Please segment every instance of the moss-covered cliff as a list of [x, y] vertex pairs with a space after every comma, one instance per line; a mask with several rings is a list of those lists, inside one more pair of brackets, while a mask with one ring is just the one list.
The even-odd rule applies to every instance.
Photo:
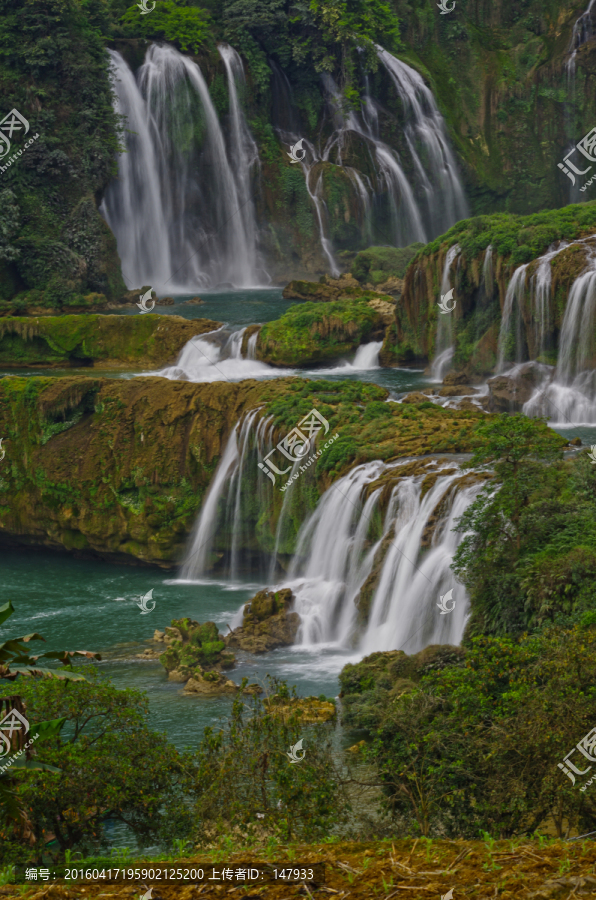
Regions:
[[[442, 280], [448, 249], [456, 245], [461, 249], [450, 266], [450, 283], [454, 288], [455, 310], [450, 314], [456, 349], [453, 366], [471, 376], [491, 373], [496, 363], [499, 332], [508, 287], [517, 266], [526, 265], [524, 288], [521, 292], [521, 348], [506, 347], [505, 359], [514, 359], [517, 351], [525, 358], [555, 364], [561, 326], [571, 286], [593, 253], [596, 230], [596, 200], [523, 217], [501, 213], [464, 220], [422, 249], [407, 270], [402, 295], [396, 306], [396, 323], [387, 335], [381, 356], [385, 365], [404, 363], [412, 359], [427, 360], [434, 355]], [[569, 245], [550, 260], [551, 288], [543, 309], [535, 300], [535, 277], [540, 258], [550, 247], [563, 248], [565, 243]], [[596, 345], [593, 359], [596, 366]]]
[[[374, 98], [381, 140], [408, 160], [407, 108], [374, 51], [378, 42], [418, 71], [432, 89], [455, 146], [474, 214], [505, 210], [524, 214], [567, 202], [571, 183], [556, 165], [596, 119], [594, 40], [583, 43], [570, 66], [569, 48], [574, 25], [587, 0], [528, 0], [523, 5], [459, 0], [453, 13], [441, 17], [433, 0], [374, 0], [364, 9], [342, 0], [335, 9], [322, 2], [307, 10], [288, 1], [272, 6], [259, 0], [203, 0], [200, 8], [191, 0], [165, 4], [148, 17], [124, 0], [109, 0], [90, 9], [78, 0], [3, 0], [0, 28], [0, 83], [7, 113], [14, 106], [27, 120], [36, 139], [25, 151], [22, 134], [11, 136], [18, 160], [2, 175], [0, 198], [4, 222], [0, 231], [0, 308], [8, 302], [15, 313], [38, 307], [73, 309], [120, 297], [125, 290], [114, 239], [97, 209], [105, 190], [114, 176], [120, 124], [113, 110], [105, 46], [118, 47], [136, 71], [151, 40], [168, 40], [199, 61], [224, 131], [230, 126], [226, 73], [215, 42], [227, 39], [243, 56], [248, 77], [241, 96], [262, 164], [255, 196], [261, 251], [275, 279], [328, 270], [330, 264], [321, 247], [319, 217], [311, 196], [314, 191], [325, 205], [325, 230], [339, 261], [347, 268], [354, 253], [372, 244], [395, 243], [391, 211], [384, 197], [369, 216], [355, 175], [382, 192], [382, 178], [375, 172], [366, 140], [353, 128], [344, 133], [340, 146], [313, 165], [308, 187], [301, 167], [292, 165], [279, 133], [297, 134], [323, 146], [335, 128], [321, 81], [323, 71], [336, 79], [340, 106], [358, 111], [365, 92]], [[417, 180], [415, 163], [403, 164], [420, 209], [426, 209], [427, 187]]]
[[163, 316], [150, 314], [133, 316], [76, 315], [38, 318], [20, 317], [0, 317], [0, 365], [4, 367], [43, 366], [92, 366], [137, 368], [158, 367], [174, 362], [184, 345], [195, 336], [214, 330], [222, 324], [210, 320], [196, 319], [190, 320], [177, 316]]
[[[372, 459], [391, 459], [423, 453], [470, 450], [471, 428], [481, 413], [442, 409], [430, 403], [418, 406], [384, 403], [388, 392], [375, 385], [284, 379], [268, 382], [197, 384], [170, 381], [159, 377], [139, 377], [127, 380], [84, 377], [55, 378], [39, 377], [0, 379], [0, 430], [6, 455], [0, 465], [0, 534], [3, 540], [44, 545], [116, 559], [171, 566], [181, 558], [187, 538], [232, 428], [247, 410], [259, 407], [261, 416], [273, 415], [271, 439], [275, 443], [315, 406], [340, 436], [297, 483], [288, 512], [291, 528], [281, 541], [280, 553], [291, 553], [300, 523], [332, 481], [353, 466]], [[275, 543], [276, 526], [284, 494], [277, 489], [267, 510], [251, 502], [258, 492], [257, 482], [244, 484], [249, 505], [243, 539], [248, 547], [271, 549]], [[225, 529], [217, 535], [216, 554], [226, 543]], [[255, 477], [264, 478], [254, 463]]]

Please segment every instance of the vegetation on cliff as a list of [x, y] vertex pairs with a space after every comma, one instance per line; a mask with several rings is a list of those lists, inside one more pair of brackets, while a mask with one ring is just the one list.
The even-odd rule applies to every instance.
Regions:
[[279, 319], [262, 325], [257, 342], [257, 358], [271, 365], [283, 366], [306, 365], [334, 359], [352, 352], [376, 331], [382, 330], [382, 321], [378, 313], [364, 301], [332, 301], [324, 304], [316, 303], [306, 303], [291, 308]]
[[596, 471], [585, 452], [571, 459], [561, 460], [559, 451], [563, 440], [540, 421], [518, 416], [499, 415], [479, 424], [476, 430], [479, 444], [468, 466], [490, 468], [495, 475], [464, 514], [458, 527], [465, 535], [454, 558], [453, 567], [470, 594], [472, 612], [465, 631], [468, 638], [481, 635], [514, 636], [549, 625], [564, 627], [596, 621], [594, 598], [594, 578], [596, 570]]
[[[282, 539], [280, 553], [292, 553], [299, 525], [331, 482], [353, 466], [373, 459], [392, 460], [404, 455], [470, 451], [472, 429], [482, 412], [445, 410], [431, 403], [399, 404], [385, 402], [389, 392], [373, 384], [282, 379], [269, 382], [195, 384], [142, 376], [129, 380], [94, 378], [8, 377], [0, 380], [0, 431], [7, 454], [0, 468], [0, 534], [8, 538], [118, 559], [139, 559], [171, 567], [182, 555], [187, 538], [232, 428], [247, 411], [262, 406], [261, 416], [273, 416], [271, 438], [276, 444], [315, 406], [340, 436], [298, 482], [291, 498], [290, 530]], [[257, 552], [274, 547], [277, 521], [284, 495], [274, 490], [266, 516], [256, 500], [255, 485], [262, 477], [255, 452], [245, 467], [242, 495], [246, 498], [244, 550]], [[216, 552], [228, 545], [227, 525], [217, 531], [214, 548]]]
[[[593, 249], [590, 241], [579, 243], [596, 232], [596, 200], [526, 216], [498, 213], [463, 220], [420, 250], [406, 271], [403, 294], [396, 307], [396, 330], [388, 332], [382, 354], [387, 364], [415, 359], [429, 359], [433, 356], [437, 330], [438, 308], [447, 250], [457, 244], [461, 250], [451, 267], [450, 278], [457, 304], [452, 316], [455, 345], [454, 368], [470, 377], [492, 372], [497, 359], [497, 345], [502, 312], [511, 277], [517, 266], [527, 264], [525, 287], [521, 304], [521, 325], [523, 358], [556, 364], [556, 352], [570, 288], [587, 264]], [[537, 260], [550, 247], [564, 241], [575, 242], [551, 259], [551, 299], [543, 321], [535, 306], [531, 286], [538, 265]], [[505, 359], [516, 359], [516, 346], [505, 346]], [[537, 334], [543, 334], [541, 344], [536, 341]]]
[[157, 367], [173, 363], [185, 344], [195, 336], [212, 331], [221, 324], [210, 320], [196, 319], [189, 320], [178, 316], [162, 316], [150, 314], [135, 316], [76, 315], [53, 317], [0, 317], [0, 365], [7, 367], [38, 366], [85, 366], [97, 364], [107, 367]]
[[[126, 289], [120, 271], [115, 239], [97, 210], [96, 196], [116, 173], [115, 153], [118, 147], [118, 118], [112, 106], [112, 95], [104, 39], [109, 13], [105, 5], [89, 7], [75, 0], [3, 0], [0, 21], [0, 85], [6, 113], [14, 106], [29, 122], [31, 135], [40, 135], [3, 175], [0, 202], [3, 222], [0, 231], [0, 301], [10, 301], [15, 312], [30, 305], [51, 307], [90, 306], [85, 297], [95, 293], [111, 299], [121, 296]], [[20, 149], [17, 132], [12, 137], [15, 149]]]

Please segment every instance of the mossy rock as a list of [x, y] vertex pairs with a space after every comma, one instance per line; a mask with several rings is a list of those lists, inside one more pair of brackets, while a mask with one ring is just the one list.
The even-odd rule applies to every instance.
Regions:
[[182, 640], [173, 639], [167, 649], [160, 657], [160, 662], [168, 672], [175, 671], [187, 672], [198, 667], [209, 666], [215, 669], [232, 669], [236, 661], [234, 655], [228, 652], [224, 653], [226, 644], [221, 640], [215, 623], [209, 622], [202, 624], [189, 618], [178, 619], [172, 621], [171, 627], [166, 628], [166, 635], [180, 635]]
[[227, 647], [240, 649], [252, 653], [261, 653], [294, 643], [300, 622], [298, 614], [290, 611], [294, 600], [291, 590], [283, 589], [276, 592], [272, 592], [264, 590], [257, 593], [244, 609], [242, 626], [238, 627], [224, 638]]
[[37, 366], [52, 367], [62, 366], [83, 367], [98, 365], [105, 367], [159, 367], [174, 363], [183, 346], [194, 337], [220, 328], [220, 323], [206, 319], [188, 320], [178, 316], [140, 315], [101, 315], [100, 314], [32, 317], [0, 317], [0, 365], [7, 367]]
[[369, 283], [376, 286], [388, 282], [391, 278], [403, 279], [408, 266], [419, 250], [425, 246], [422, 242], [417, 242], [402, 248], [388, 247], [384, 246], [376, 247], [370, 247], [357, 253], [350, 270], [351, 275], [362, 284]]
[[257, 341], [256, 355], [259, 360], [275, 366], [303, 366], [332, 360], [355, 351], [360, 344], [377, 336], [383, 337], [385, 327], [382, 315], [370, 307], [365, 299], [360, 300], [332, 301], [323, 304], [309, 302], [290, 309], [279, 319], [265, 324], [261, 329]]

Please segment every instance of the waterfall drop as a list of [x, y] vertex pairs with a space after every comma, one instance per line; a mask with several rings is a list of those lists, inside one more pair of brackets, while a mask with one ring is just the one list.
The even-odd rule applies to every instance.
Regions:
[[[454, 342], [452, 313], [444, 314], [440, 312], [437, 315], [437, 328], [434, 359], [431, 365], [430, 374], [431, 379], [435, 381], [442, 381], [449, 367], [455, 351]], [[450, 289], [450, 270], [456, 258], [461, 253], [461, 247], [456, 243], [447, 252], [444, 264], [440, 290], [443, 297]]]
[[156, 291], [183, 292], [227, 282], [246, 287], [256, 286], [269, 279], [258, 264], [256, 252], [256, 226], [250, 186], [256, 146], [250, 137], [238, 99], [236, 86], [241, 63], [235, 52], [224, 46], [220, 51], [227, 70], [231, 113], [231, 138], [229, 151], [206, 83], [196, 63], [170, 46], [151, 45], [136, 78], [120, 54], [110, 50], [118, 111], [127, 117], [126, 152], [118, 156], [119, 178], [108, 186], [101, 210], [116, 237], [125, 280], [129, 288], [150, 283]]

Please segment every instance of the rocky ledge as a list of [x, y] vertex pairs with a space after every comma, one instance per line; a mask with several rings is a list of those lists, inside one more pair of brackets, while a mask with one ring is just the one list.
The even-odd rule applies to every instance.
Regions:
[[125, 315], [88, 315], [47, 316], [34, 318], [6, 316], [0, 319], [0, 364], [4, 367], [92, 367], [96, 365], [106, 368], [158, 368], [175, 362], [184, 345], [194, 337], [217, 329], [221, 323], [207, 319], [189, 320], [179, 316], [162, 316], [155, 314], [133, 316]]
[[245, 605], [242, 625], [223, 638], [228, 649], [239, 649], [252, 653], [262, 653], [294, 643], [300, 622], [299, 614], [289, 611], [295, 599], [290, 589], [283, 589], [276, 592], [263, 590], [259, 592]]

